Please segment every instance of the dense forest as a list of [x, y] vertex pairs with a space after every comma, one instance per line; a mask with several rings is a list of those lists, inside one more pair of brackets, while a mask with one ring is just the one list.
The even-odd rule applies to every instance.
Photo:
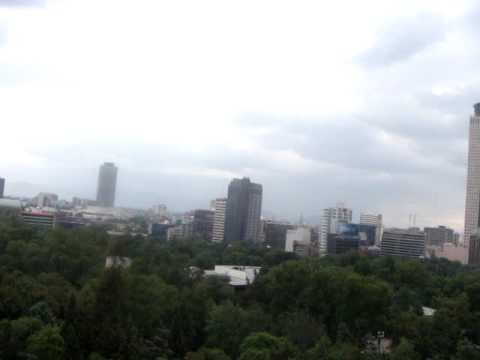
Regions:
[[[440, 259], [422, 260], [407, 260], [349, 254], [337, 257], [298, 259], [291, 254], [243, 244], [214, 244], [195, 239], [167, 242], [152, 238], [136, 237], [109, 238], [104, 229], [91, 227], [69, 230], [37, 231], [8, 218], [0, 223], [0, 359], [96, 359], [279, 360], [433, 359], [480, 360], [480, 274], [474, 269]], [[256, 281], [244, 290], [235, 290], [221, 277], [204, 277], [189, 270], [192, 265], [207, 270], [215, 264], [257, 265], [263, 268]], [[128, 256], [134, 261], [128, 269], [105, 269], [106, 255]], [[379, 332], [392, 341], [391, 352], [385, 354], [375, 345]], [[422, 306], [436, 309], [434, 316], [424, 316]]]

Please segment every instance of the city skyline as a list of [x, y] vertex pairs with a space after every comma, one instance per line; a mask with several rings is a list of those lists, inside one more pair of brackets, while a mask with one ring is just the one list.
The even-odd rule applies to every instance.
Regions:
[[[280, 218], [295, 220], [302, 212], [309, 221], [320, 218], [322, 209], [344, 200], [356, 212], [383, 213], [385, 225], [407, 227], [409, 214], [416, 214], [419, 226], [447, 225], [461, 232], [464, 215], [468, 118], [472, 104], [479, 101], [480, 83], [477, 48], [479, 4], [473, 1], [392, 1], [338, 2], [329, 5], [301, 0], [296, 5], [268, 0], [259, 5], [247, 1], [241, 4], [187, 1], [195, 16], [176, 3], [146, 1], [142, 6], [106, 1], [96, 4], [94, 14], [88, 1], [26, 1], [15, 7], [15, 2], [0, 3], [0, 33], [2, 116], [8, 122], [0, 148], [7, 156], [0, 158], [0, 174], [7, 179], [6, 195], [34, 195], [40, 192], [57, 192], [63, 199], [75, 196], [91, 198], [95, 192], [96, 164], [108, 158], [123, 169], [118, 184], [117, 205], [145, 208], [161, 202], [179, 210], [205, 207], [210, 199], [224, 196], [224, 190], [231, 178], [247, 176], [264, 185], [264, 209]], [[244, 27], [245, 20], [251, 24], [246, 32]]]

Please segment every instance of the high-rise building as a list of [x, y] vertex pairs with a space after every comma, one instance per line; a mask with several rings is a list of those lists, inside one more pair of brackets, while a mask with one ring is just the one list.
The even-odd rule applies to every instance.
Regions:
[[118, 168], [113, 164], [115, 163], [107, 162], [100, 167], [98, 179], [97, 196], [97, 202], [99, 206], [108, 207], [113, 207], [115, 202], [115, 198], [117, 177]]
[[381, 246], [381, 254], [385, 256], [396, 256], [414, 258], [425, 257], [425, 234], [414, 227], [410, 229], [389, 229], [384, 231]]
[[225, 242], [242, 241], [257, 242], [260, 238], [260, 222], [262, 202], [262, 185], [253, 183], [247, 178], [235, 179], [231, 181], [228, 190], [228, 195], [226, 211], [225, 232]]
[[214, 211], [214, 219], [213, 228], [212, 241], [217, 242], [224, 242], [225, 222], [227, 198], [218, 198], [212, 201], [211, 206]]
[[468, 263], [472, 265], [480, 265], [480, 234], [477, 232], [473, 232], [475, 233], [470, 234], [470, 241], [468, 251]]
[[352, 209], [346, 208], [343, 204], [339, 204], [334, 208], [327, 208], [323, 210], [320, 228], [319, 249], [320, 255], [323, 255], [327, 253], [328, 234], [332, 234], [336, 233], [338, 224], [343, 223], [347, 224], [352, 222]]
[[442, 246], [446, 243], [454, 243], [455, 239], [454, 232], [453, 230], [444, 226], [439, 226], [435, 228], [433, 227], [424, 227], [425, 237], [425, 242], [427, 246]]
[[379, 246], [382, 238], [383, 226], [383, 219], [381, 214], [376, 215], [364, 213], [360, 213], [360, 224], [365, 225], [374, 225], [376, 228], [375, 241], [375, 245]]
[[4, 178], [0, 178], [0, 198], [3, 198], [4, 196], [5, 180]]
[[466, 203], [465, 208], [465, 217], [464, 240], [465, 247], [469, 247], [470, 236], [477, 231], [480, 224], [479, 210], [480, 208], [480, 103], [474, 104], [474, 115], [470, 117], [469, 134], [468, 166], [467, 175]]

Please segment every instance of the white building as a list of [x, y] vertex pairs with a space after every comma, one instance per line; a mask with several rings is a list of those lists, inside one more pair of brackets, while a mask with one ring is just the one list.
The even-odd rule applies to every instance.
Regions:
[[224, 240], [225, 222], [227, 198], [219, 198], [212, 201], [211, 205], [214, 211], [214, 221], [213, 230], [212, 241], [217, 242], [223, 242]]
[[383, 218], [381, 214], [376, 215], [372, 214], [362, 213], [360, 215], [360, 224], [365, 225], [371, 225], [376, 226], [376, 230], [375, 243], [376, 246], [380, 246], [381, 241], [383, 233]]
[[207, 270], [204, 272], [205, 276], [224, 276], [228, 278], [230, 286], [239, 287], [243, 287], [253, 283], [257, 275], [260, 273], [261, 267], [250, 266], [215, 265], [214, 270]]
[[109, 268], [116, 267], [127, 268], [131, 266], [132, 261], [129, 257], [111, 256], [106, 256], [105, 268]]
[[474, 115], [470, 117], [469, 136], [468, 165], [467, 178], [465, 218], [464, 244], [468, 249], [470, 242], [470, 236], [477, 230], [479, 222], [480, 194], [480, 103], [474, 104]]
[[311, 243], [311, 229], [307, 227], [297, 227], [299, 228], [291, 229], [287, 230], [285, 246], [285, 252], [294, 252], [297, 244], [300, 245], [309, 246]]
[[327, 253], [327, 242], [328, 234], [332, 233], [336, 233], [337, 225], [339, 223], [352, 223], [352, 210], [343, 206], [345, 205], [340, 203], [334, 208], [327, 208], [323, 210], [323, 212], [320, 226], [319, 245], [319, 251], [321, 256]]

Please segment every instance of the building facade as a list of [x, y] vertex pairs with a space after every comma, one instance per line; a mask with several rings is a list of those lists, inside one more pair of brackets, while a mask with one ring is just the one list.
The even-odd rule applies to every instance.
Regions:
[[388, 256], [395, 256], [413, 258], [420, 258], [425, 256], [425, 234], [417, 229], [390, 229], [384, 231], [381, 246], [381, 255]]
[[335, 234], [337, 230], [337, 226], [339, 223], [343, 223], [347, 224], [352, 222], [352, 209], [346, 208], [343, 204], [339, 204], [334, 208], [327, 208], [323, 210], [320, 227], [319, 242], [319, 252], [321, 256], [327, 253], [328, 234]]
[[107, 162], [100, 166], [98, 179], [97, 194], [97, 198], [96, 198], [98, 206], [107, 207], [114, 207], [115, 202], [116, 188], [118, 168], [113, 164], [115, 163]]
[[55, 225], [55, 216], [54, 214], [46, 213], [41, 213], [23, 212], [22, 215], [23, 222], [28, 225], [40, 228], [53, 228]]
[[299, 227], [287, 230], [286, 236], [285, 249], [286, 252], [294, 252], [296, 244], [306, 245], [310, 245], [311, 241], [311, 229], [307, 227]]
[[381, 238], [382, 240], [383, 224], [383, 216], [380, 214], [377, 215], [365, 213], [361, 213], [360, 216], [360, 224], [363, 225], [372, 225], [376, 227], [375, 241], [375, 245], [380, 246]]
[[57, 205], [58, 199], [58, 195], [53, 193], [44, 193], [42, 192], [37, 195], [35, 199], [36, 204], [35, 205], [40, 208], [45, 207], [54, 207]]
[[468, 167], [467, 172], [467, 182], [466, 195], [465, 214], [464, 245], [469, 248], [470, 236], [476, 232], [479, 225], [480, 193], [480, 103], [474, 104], [474, 115], [470, 117], [469, 132]]
[[202, 239], [207, 240], [212, 240], [213, 233], [214, 219], [214, 211], [208, 210], [199, 209], [194, 211], [193, 220], [193, 235]]
[[470, 241], [468, 249], [468, 264], [473, 265], [480, 265], [480, 234], [477, 232], [470, 234]]
[[424, 227], [425, 237], [425, 242], [427, 246], [442, 246], [446, 243], [454, 243], [455, 239], [454, 230], [451, 229], [444, 226], [440, 226], [436, 227]]
[[228, 196], [226, 209], [225, 228], [225, 241], [230, 242], [239, 241], [258, 242], [260, 237], [260, 222], [262, 202], [262, 194], [263, 192], [262, 185], [253, 183], [247, 178], [235, 179], [231, 181], [228, 190]]
[[285, 250], [287, 231], [295, 227], [289, 223], [283, 222], [277, 222], [269, 220], [270, 221], [264, 221], [263, 229], [264, 235], [264, 242], [266, 246], [276, 249], [281, 250]]
[[0, 198], [3, 198], [4, 196], [5, 183], [5, 179], [4, 178], [0, 178]]
[[341, 254], [353, 251], [358, 251], [360, 246], [360, 239], [359, 235], [355, 235], [346, 233], [342, 234], [336, 234], [330, 233], [332, 234], [328, 234], [327, 245], [327, 254], [332, 255]]
[[213, 228], [212, 233], [212, 241], [217, 242], [223, 242], [225, 233], [225, 223], [227, 198], [218, 198], [213, 200], [211, 206], [214, 212]]

